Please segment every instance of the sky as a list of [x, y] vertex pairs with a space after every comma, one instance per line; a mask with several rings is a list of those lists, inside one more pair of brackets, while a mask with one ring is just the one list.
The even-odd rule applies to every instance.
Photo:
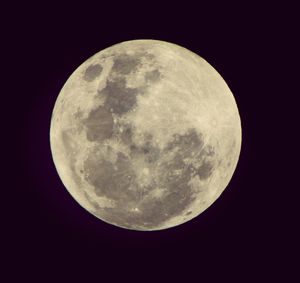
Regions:
[[[6, 184], [13, 196], [4, 201], [5, 217], [4, 238], [6, 269], [13, 282], [21, 278], [32, 278], [32, 282], [39, 282], [43, 278], [54, 280], [65, 280], [87, 278], [100, 281], [104, 278], [128, 280], [146, 278], [160, 281], [173, 279], [201, 281], [206, 275], [216, 281], [226, 278], [241, 282], [251, 279], [263, 278], [267, 280], [281, 270], [292, 268], [294, 261], [284, 262], [284, 258], [292, 259], [294, 250], [286, 246], [293, 240], [288, 226], [291, 221], [281, 215], [278, 203], [282, 200], [280, 190], [286, 188], [275, 167], [274, 152], [278, 152], [278, 123], [274, 123], [280, 99], [274, 86], [275, 77], [272, 72], [281, 63], [273, 59], [278, 57], [278, 37], [287, 35], [277, 16], [280, 7], [270, 6], [224, 8], [198, 8], [176, 5], [172, 7], [156, 8], [150, 6], [132, 8], [114, 7], [105, 9], [100, 4], [92, 6], [70, 6], [46, 4], [20, 4], [12, 17], [8, 17], [4, 35], [12, 56], [3, 59], [10, 61], [8, 73], [10, 107], [2, 106], [8, 122], [2, 125], [7, 137], [14, 137], [6, 140], [14, 150], [5, 152], [7, 176], [10, 181]], [[240, 112], [243, 138], [239, 162], [231, 182], [218, 200], [207, 210], [198, 217], [182, 225], [167, 230], [150, 232], [137, 232], [115, 227], [100, 221], [77, 204], [64, 187], [56, 172], [50, 150], [49, 129], [52, 110], [59, 91], [72, 72], [83, 62], [98, 51], [121, 41], [146, 38], [169, 41], [185, 47], [205, 58], [221, 74], [233, 93]], [[280, 15], [285, 15], [283, 8]]]

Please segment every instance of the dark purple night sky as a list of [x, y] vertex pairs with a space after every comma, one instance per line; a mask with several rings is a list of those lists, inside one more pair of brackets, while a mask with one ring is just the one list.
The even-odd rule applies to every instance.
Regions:
[[[202, 282], [207, 271], [214, 278], [245, 282], [244, 278], [268, 278], [269, 271], [274, 268], [277, 254], [281, 252], [280, 245], [274, 250], [277, 240], [272, 236], [281, 232], [275, 229], [278, 222], [273, 214], [274, 204], [269, 200], [270, 192], [280, 185], [267, 177], [273, 174], [266, 169], [267, 161], [276, 147], [266, 137], [276, 130], [265, 115], [269, 102], [269, 88], [265, 82], [273, 79], [265, 76], [266, 69], [271, 68], [273, 55], [267, 43], [275, 33], [264, 21], [264, 12], [255, 9], [250, 13], [241, 8], [237, 14], [231, 9], [232, 17], [222, 17], [221, 8], [193, 13], [193, 8], [188, 9], [189, 14], [177, 6], [171, 9], [149, 11], [145, 2], [145, 7], [135, 13], [122, 14], [122, 6], [105, 12], [100, 5], [87, 8], [39, 5], [19, 7], [15, 22], [10, 28], [10, 41], [19, 66], [19, 74], [11, 83], [18, 88], [11, 96], [15, 117], [9, 122], [15, 125], [9, 127], [18, 137], [10, 142], [15, 146], [17, 154], [9, 169], [10, 188], [15, 195], [13, 208], [10, 200], [5, 201], [8, 229], [7, 254], [8, 270], [13, 279], [6, 282], [52, 282], [72, 281], [90, 277], [99, 282], [105, 278], [118, 278], [122, 281], [152, 279], [156, 281]], [[196, 218], [182, 225], [166, 230], [151, 232], [139, 232], [122, 229], [102, 222], [82, 208], [65, 189], [56, 172], [50, 152], [49, 131], [52, 109], [61, 88], [72, 72], [86, 59], [100, 50], [122, 41], [147, 38], [169, 41], [185, 47], [205, 58], [223, 77], [234, 94], [240, 112], [243, 135], [241, 155], [236, 171], [228, 187], [217, 201], [207, 210]], [[14, 171], [16, 160], [18, 172]], [[16, 280], [23, 277], [24, 281]]]

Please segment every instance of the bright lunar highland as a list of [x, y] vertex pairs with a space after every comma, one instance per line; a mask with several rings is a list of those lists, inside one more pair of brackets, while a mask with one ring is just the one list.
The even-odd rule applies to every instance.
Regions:
[[112, 46], [94, 55], [77, 68], [64, 85], [56, 101], [51, 120], [50, 137], [52, 156], [59, 175], [64, 185], [77, 202], [88, 211], [103, 221], [124, 228], [143, 231], [166, 229], [183, 223], [197, 216], [211, 205], [222, 193], [231, 179], [237, 164], [241, 147], [241, 122], [236, 102], [228, 86], [216, 70], [202, 58], [189, 50], [174, 44], [155, 40], [131, 40]]

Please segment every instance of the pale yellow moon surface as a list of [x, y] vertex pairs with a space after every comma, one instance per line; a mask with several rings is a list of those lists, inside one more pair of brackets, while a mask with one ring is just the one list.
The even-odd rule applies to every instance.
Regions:
[[92, 56], [76, 69], [64, 85], [55, 104], [51, 121], [50, 138], [52, 155], [58, 173], [64, 185], [76, 201], [89, 212], [105, 222], [124, 228], [144, 231], [165, 229], [184, 223], [197, 216], [214, 203], [228, 185], [236, 168], [241, 148], [241, 121], [234, 97], [226, 83], [217, 71], [205, 60], [187, 49], [171, 43], [155, 40], [131, 40], [114, 45]]

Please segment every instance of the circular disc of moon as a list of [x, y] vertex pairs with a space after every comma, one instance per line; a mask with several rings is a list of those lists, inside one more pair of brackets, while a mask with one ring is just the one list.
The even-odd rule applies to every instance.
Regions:
[[76, 201], [89, 212], [105, 222], [124, 228], [143, 231], [165, 229], [184, 223], [197, 216], [211, 205], [221, 194], [229, 183], [237, 164], [241, 146], [241, 124], [238, 109], [234, 98], [228, 86], [216, 70], [202, 58], [189, 50], [168, 42], [153, 40], [131, 40], [112, 46], [94, 55], [77, 68], [64, 85], [56, 101], [51, 119], [50, 138], [52, 155], [58, 173], [64, 185]]

